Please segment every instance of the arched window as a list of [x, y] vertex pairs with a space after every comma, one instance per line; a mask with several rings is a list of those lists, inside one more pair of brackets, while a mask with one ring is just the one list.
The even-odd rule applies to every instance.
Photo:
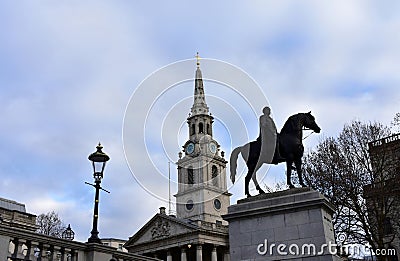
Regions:
[[199, 133], [204, 133], [204, 130], [203, 123], [199, 123]]
[[194, 175], [193, 168], [191, 167], [189, 167], [187, 171], [188, 177], [188, 183], [189, 185], [193, 185], [194, 183]]
[[211, 135], [211, 130], [210, 125], [211, 124], [207, 123], [207, 134]]
[[218, 170], [217, 166], [213, 165], [211, 171], [212, 169], [212, 181], [214, 186], [218, 186]]
[[191, 127], [191, 134], [189, 135], [194, 135], [195, 133], [195, 124], [192, 124]]

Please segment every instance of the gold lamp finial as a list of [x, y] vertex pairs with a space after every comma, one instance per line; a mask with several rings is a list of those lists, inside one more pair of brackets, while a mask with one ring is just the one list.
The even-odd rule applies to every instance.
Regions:
[[196, 52], [198, 53], [194, 56], [196, 57], [196, 62], [198, 68], [200, 65], [200, 59], [199, 52]]

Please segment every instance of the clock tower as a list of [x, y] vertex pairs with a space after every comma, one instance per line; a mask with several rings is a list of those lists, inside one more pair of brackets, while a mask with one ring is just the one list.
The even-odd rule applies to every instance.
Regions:
[[221, 215], [227, 214], [227, 209], [230, 204], [230, 193], [227, 192], [226, 171], [226, 165], [227, 161], [224, 158], [224, 152], [220, 150], [220, 146], [217, 141], [213, 138], [213, 118], [206, 103], [202, 75], [200, 68], [199, 57], [197, 53], [197, 68], [195, 73], [194, 100], [189, 116], [187, 119], [189, 137], [183, 147], [183, 151], [179, 153], [179, 160], [177, 161], [178, 171], [178, 191], [176, 195], [176, 203], [177, 217], [186, 219], [197, 220], [214, 223], [227, 224], [222, 218]]

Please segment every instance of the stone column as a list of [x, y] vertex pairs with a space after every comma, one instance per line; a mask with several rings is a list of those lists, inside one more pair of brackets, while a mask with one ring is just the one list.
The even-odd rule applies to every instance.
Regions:
[[21, 259], [25, 259], [26, 252], [27, 248], [26, 244], [26, 240], [21, 240], [21, 238], [18, 242], [18, 252], [16, 257]]
[[172, 261], [172, 256], [170, 251], [167, 251], [167, 261]]
[[211, 261], [217, 261], [217, 250], [215, 245], [214, 244], [213, 249], [211, 253]]
[[196, 254], [196, 261], [202, 261], [202, 245], [197, 245]]
[[[44, 256], [43, 243], [36, 243], [38, 244], [34, 247], [37, 248], [37, 252], [36, 253], [34, 251], [34, 253], [35, 258], [36, 258], [37, 255], [38, 258], [38, 260], [41, 260], [42, 256]], [[35, 259], [33, 259], [31, 260], [37, 260]], [[35, 253], [36, 254], [36, 255], [35, 257]]]
[[51, 257], [52, 259], [50, 260], [59, 260], [60, 257], [61, 259], [61, 249], [62, 251], [61, 247], [53, 246], [52, 245], [51, 252], [52, 250]]
[[57, 260], [56, 251], [55, 247], [52, 244], [49, 248], [49, 254], [48, 259], [51, 261], [55, 261]]
[[38, 242], [33, 242], [31, 241], [29, 246], [27, 247], [29, 248], [28, 251], [27, 256], [29, 260], [36, 260], [35, 251], [36, 248], [38, 248], [39, 244]]
[[71, 257], [70, 260], [73, 261], [80, 260], [79, 255], [79, 251], [78, 253], [73, 250], [72, 249], [70, 253]]
[[230, 254], [229, 249], [225, 249], [224, 251], [225, 251], [223, 259], [223, 261], [230, 261]]
[[186, 253], [186, 249], [182, 247], [181, 250], [181, 261], [187, 261]]
[[70, 249], [64, 248], [63, 260], [62, 258], [61, 261], [68, 261], [72, 260], [72, 250]]
[[24, 246], [27, 247], [23, 244], [27, 241], [23, 240], [16, 238], [15, 238], [12, 240], [13, 246], [14, 244], [13, 250], [11, 256], [13, 258], [23, 259], [25, 258], [24, 251]]

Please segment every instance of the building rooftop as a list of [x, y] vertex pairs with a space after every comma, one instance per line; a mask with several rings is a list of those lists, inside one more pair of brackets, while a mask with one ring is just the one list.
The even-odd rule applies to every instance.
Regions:
[[0, 197], [0, 207], [5, 209], [13, 211], [17, 211], [26, 213], [26, 209], [24, 204], [16, 202], [17, 201], [8, 200], [10, 199], [5, 199]]
[[371, 149], [376, 148], [384, 145], [392, 143], [392, 144], [399, 143], [400, 143], [400, 133], [396, 133], [398, 134], [394, 134], [388, 137], [383, 138], [378, 140], [373, 141], [368, 144], [370, 150]]

